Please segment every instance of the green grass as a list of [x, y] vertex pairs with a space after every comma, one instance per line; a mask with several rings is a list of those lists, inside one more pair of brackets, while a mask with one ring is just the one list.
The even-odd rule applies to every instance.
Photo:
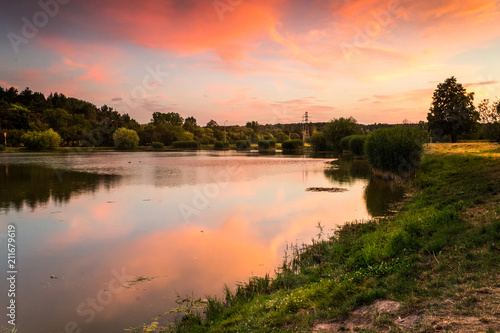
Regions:
[[[315, 323], [347, 318], [350, 312], [361, 306], [370, 304], [379, 299], [392, 299], [403, 303], [403, 313], [441, 313], [444, 317], [481, 315], [486, 318], [491, 308], [481, 295], [470, 291], [485, 287], [500, 286], [497, 278], [500, 272], [500, 208], [497, 203], [500, 190], [500, 159], [496, 156], [469, 154], [444, 154], [435, 152], [424, 156], [421, 166], [406, 190], [414, 195], [400, 204], [399, 213], [389, 218], [365, 223], [356, 222], [348, 223], [337, 230], [333, 236], [323, 240], [314, 240], [312, 244], [289, 247], [285, 262], [277, 269], [274, 277], [254, 277], [234, 290], [226, 288], [224, 298], [209, 298], [205, 309], [192, 312], [169, 328], [158, 328], [155, 332], [299, 332], [310, 331]], [[387, 315], [378, 315], [373, 321], [374, 327], [399, 330]], [[422, 322], [421, 327], [424, 331], [430, 324]], [[445, 300], [450, 300], [449, 307], [443, 306]], [[491, 324], [484, 318], [485, 325]]]

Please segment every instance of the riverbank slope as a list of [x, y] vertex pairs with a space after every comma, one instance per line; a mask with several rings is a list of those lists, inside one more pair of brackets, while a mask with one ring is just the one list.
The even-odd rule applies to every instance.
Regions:
[[[227, 290], [224, 299], [193, 300], [188, 298], [179, 302], [186, 316], [169, 329], [150, 326], [149, 332], [290, 332], [432, 332], [436, 331], [465, 332], [500, 332], [500, 324], [500, 194], [500, 146], [496, 144], [466, 144], [434, 144], [427, 146], [422, 162], [415, 177], [408, 185], [408, 197], [399, 205], [397, 214], [388, 218], [362, 223], [349, 223], [339, 229], [332, 235], [320, 237], [309, 245], [292, 247], [275, 277], [254, 277], [233, 291]], [[201, 312], [195, 309], [204, 304], [206, 309]]]

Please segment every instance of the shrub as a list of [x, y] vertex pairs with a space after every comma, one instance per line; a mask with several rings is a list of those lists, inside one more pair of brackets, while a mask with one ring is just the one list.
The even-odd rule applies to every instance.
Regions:
[[220, 141], [216, 141], [214, 144], [214, 149], [217, 150], [221, 150], [229, 148], [229, 144], [228, 142]]
[[298, 150], [302, 148], [303, 146], [303, 141], [299, 139], [296, 139], [292, 140], [288, 140], [283, 142], [282, 145], [283, 150]]
[[349, 143], [351, 139], [354, 136], [350, 135], [345, 137], [340, 140], [340, 146], [343, 151], [348, 151], [349, 149]]
[[152, 148], [156, 150], [160, 150], [164, 149], [165, 146], [164, 145], [162, 142], [152, 142], [151, 147], [152, 145]]
[[367, 137], [364, 135], [354, 135], [350, 137], [349, 144], [349, 150], [355, 155], [359, 155], [357, 156], [363, 155], [364, 151], [364, 147], [365, 141]]
[[139, 141], [139, 137], [136, 131], [130, 129], [122, 128], [118, 128], [113, 134], [113, 140], [114, 144], [117, 149], [126, 150], [132, 150], [138, 147]]
[[388, 172], [405, 177], [414, 173], [415, 169], [420, 163], [423, 146], [418, 131], [407, 127], [396, 126], [389, 128], [379, 129], [372, 133], [367, 139], [364, 146], [364, 153], [373, 168], [381, 171]]
[[326, 140], [323, 133], [322, 132], [314, 131], [309, 140], [314, 151], [318, 152], [321, 151], [326, 151], [327, 147]]
[[21, 139], [24, 144], [28, 149], [33, 150], [52, 149], [58, 147], [62, 141], [62, 140], [59, 134], [53, 130], [50, 129], [42, 132], [38, 131], [31, 131], [26, 133], [22, 135]]
[[251, 148], [251, 144], [249, 140], [241, 140], [236, 142], [236, 146], [238, 150], [244, 150], [249, 149]]
[[276, 147], [276, 141], [272, 140], [261, 140], [259, 141], [258, 142], [258, 146], [259, 150], [270, 149], [272, 149]]
[[176, 141], [172, 143], [172, 148], [177, 149], [192, 149], [194, 150], [199, 149], [200, 145], [198, 142], [194, 141]]
[[25, 132], [24, 130], [18, 130], [12, 129], [10, 130], [5, 130], [3, 131], [7, 133], [7, 142], [10, 146], [14, 147], [18, 147], [21, 145], [22, 141], [22, 137]]
[[5, 151], [5, 149], [4, 145], [1, 145], [0, 143], [0, 152], [3, 151]]

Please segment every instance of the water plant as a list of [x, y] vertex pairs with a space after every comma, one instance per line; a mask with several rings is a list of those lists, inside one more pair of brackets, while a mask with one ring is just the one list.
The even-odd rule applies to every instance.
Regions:
[[379, 129], [373, 132], [366, 140], [364, 147], [364, 154], [374, 169], [384, 172], [389, 172], [404, 178], [414, 174], [417, 167], [420, 163], [423, 147], [421, 140], [421, 134], [416, 130], [408, 127], [396, 126], [397, 127]]

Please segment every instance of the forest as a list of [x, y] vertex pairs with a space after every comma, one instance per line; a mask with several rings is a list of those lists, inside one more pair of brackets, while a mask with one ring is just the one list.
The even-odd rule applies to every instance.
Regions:
[[[122, 114], [113, 108], [106, 105], [99, 107], [89, 102], [75, 98], [68, 97], [61, 93], [52, 93], [47, 96], [39, 92], [34, 92], [28, 88], [20, 92], [14, 87], [6, 89], [0, 86], [0, 131], [7, 133], [7, 145], [17, 147], [23, 145], [22, 138], [23, 134], [30, 131], [45, 131], [51, 129], [58, 133], [62, 140], [61, 146], [77, 147], [82, 146], [113, 146], [112, 133], [119, 128], [124, 128], [136, 131], [139, 137], [141, 146], [147, 146], [155, 142], [160, 142], [169, 147], [174, 141], [196, 141], [203, 145], [210, 145], [218, 141], [223, 141], [225, 131], [227, 141], [249, 140], [255, 142], [260, 139], [274, 140], [281, 142], [290, 138], [300, 139], [302, 134], [302, 123], [290, 124], [262, 125], [255, 121], [250, 121], [244, 126], [221, 126], [214, 120], [209, 121], [205, 126], [200, 126], [194, 117], [183, 117], [177, 113], [153, 113], [150, 122], [146, 124], [140, 124], [126, 113]], [[321, 124], [308, 124], [312, 129], [321, 127]]]
[[[353, 117], [333, 119], [329, 122], [280, 124], [260, 124], [256, 121], [248, 121], [245, 126], [234, 125], [228, 126], [219, 125], [214, 119], [202, 127], [193, 116], [184, 117], [174, 112], [154, 112], [148, 124], [140, 124], [127, 113], [122, 114], [112, 107], [105, 105], [98, 107], [90, 102], [67, 96], [61, 93], [51, 93], [46, 97], [43, 93], [35, 92], [27, 88], [20, 92], [14, 86], [7, 89], [0, 87], [0, 131], [7, 134], [4, 143], [10, 147], [26, 146], [31, 149], [51, 148], [55, 146], [72, 147], [109, 147], [116, 146], [112, 135], [119, 129], [128, 130], [137, 142], [131, 147], [142, 146], [171, 146], [176, 142], [196, 142], [196, 146], [223, 146], [240, 142], [249, 142], [254, 145], [263, 140], [279, 143], [290, 140], [304, 140], [316, 151], [329, 151], [342, 149], [340, 143], [343, 138], [353, 135], [367, 135], [380, 128], [391, 127], [395, 124], [374, 124], [368, 125], [358, 124]], [[432, 106], [426, 122], [421, 121], [417, 124], [411, 124], [404, 120], [400, 125], [420, 130], [424, 139], [444, 142], [462, 140], [483, 140], [500, 141], [500, 103], [483, 100], [475, 107], [473, 103], [474, 93], [469, 93], [452, 77], [439, 85], [434, 93]], [[456, 97], [457, 103], [449, 103], [443, 106], [442, 99], [450, 94]], [[46, 144], [40, 144], [40, 138], [45, 135]]]

